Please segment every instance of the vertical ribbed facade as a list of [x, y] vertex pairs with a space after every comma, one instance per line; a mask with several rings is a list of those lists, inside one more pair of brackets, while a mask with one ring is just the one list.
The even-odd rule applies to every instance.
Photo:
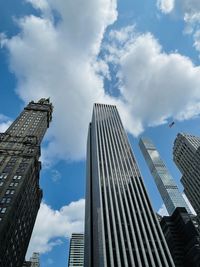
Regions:
[[141, 151], [148, 166], [153, 177], [157, 187], [165, 205], [169, 215], [172, 215], [174, 211], [177, 207], [185, 207], [189, 214], [191, 212], [185, 201], [182, 196], [178, 189], [178, 188], [174, 180], [170, 174], [165, 164], [161, 158], [155, 146], [152, 141], [148, 138], [141, 138], [139, 142], [139, 144]]
[[87, 175], [86, 198], [85, 231], [85, 267], [116, 267], [120, 266], [133, 267], [161, 267], [174, 266], [173, 262], [157, 219], [155, 215], [146, 192], [140, 173], [118, 113], [115, 106], [99, 104], [95, 104], [93, 111], [92, 121], [89, 127], [87, 149]]
[[40, 144], [52, 118], [52, 112], [53, 108], [48, 99], [41, 99], [40, 101], [36, 102], [31, 101], [24, 109], [16, 120], [11, 125], [6, 132], [0, 134], [0, 267], [21, 267], [24, 261], [26, 253], [42, 197], [42, 191], [40, 188], [39, 182], [41, 163], [39, 160], [40, 154]]
[[197, 214], [197, 217], [200, 225], [200, 138], [189, 134], [179, 133], [176, 138], [174, 143], [173, 152], [173, 157], [174, 161], [182, 174], [181, 182], [184, 188], [184, 192], [188, 198]]
[[68, 263], [68, 267], [83, 267], [84, 265], [84, 234], [78, 233], [73, 233], [70, 240], [69, 258]]

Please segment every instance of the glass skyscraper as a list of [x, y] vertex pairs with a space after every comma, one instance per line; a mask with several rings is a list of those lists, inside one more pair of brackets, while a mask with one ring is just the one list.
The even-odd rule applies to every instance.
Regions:
[[184, 192], [188, 198], [197, 214], [198, 221], [200, 226], [200, 137], [195, 136], [188, 134], [183, 133], [179, 133], [176, 138], [174, 143], [173, 152], [173, 157], [174, 161], [181, 172], [182, 173], [181, 182], [184, 188]]
[[100, 104], [94, 104], [92, 120], [89, 126], [87, 146], [87, 174], [86, 197], [85, 232], [85, 267], [145, 267], [165, 267], [174, 265], [161, 229], [148, 197], [134, 156], [117, 110], [115, 106]]
[[161, 158], [155, 146], [152, 141], [148, 138], [141, 138], [139, 142], [139, 145], [142, 153], [154, 179], [157, 187], [159, 191], [167, 210], [170, 216], [171, 215], [172, 215], [174, 211], [177, 207], [185, 207], [189, 214], [191, 212], [189, 208], [178, 189], [178, 188], [174, 180], [170, 174], [165, 164]]
[[32, 101], [27, 105], [19, 116], [11, 125], [6, 132], [0, 134], [0, 267], [21, 267], [23, 263], [34, 225], [42, 197], [42, 190], [40, 189], [39, 182], [41, 163], [39, 160], [40, 154], [40, 144], [52, 118], [52, 114], [53, 108], [48, 99], [42, 99], [37, 102]]

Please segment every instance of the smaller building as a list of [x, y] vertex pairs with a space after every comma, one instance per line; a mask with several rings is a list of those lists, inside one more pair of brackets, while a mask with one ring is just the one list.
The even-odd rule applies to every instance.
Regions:
[[164, 216], [160, 223], [168, 245], [170, 251], [174, 261], [176, 267], [200, 267], [200, 237], [199, 233], [197, 229], [198, 225], [196, 221], [196, 216], [192, 216], [188, 213], [184, 207], [177, 207], [171, 216]]
[[40, 262], [39, 253], [34, 252], [31, 258], [30, 257], [30, 261], [25, 261], [22, 267], [40, 267]]
[[29, 261], [25, 261], [23, 265], [21, 266], [24, 267], [31, 267], [31, 262]]
[[84, 234], [80, 233], [73, 233], [71, 238], [70, 241], [69, 258], [68, 263], [68, 267], [83, 267], [84, 265]]

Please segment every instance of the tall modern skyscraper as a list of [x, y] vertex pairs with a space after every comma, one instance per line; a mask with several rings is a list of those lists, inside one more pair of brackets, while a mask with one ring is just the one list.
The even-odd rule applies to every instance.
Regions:
[[78, 233], [73, 233], [71, 238], [70, 241], [69, 258], [68, 263], [68, 267], [83, 267], [84, 265], [84, 234]]
[[116, 107], [111, 105], [95, 104], [93, 111], [92, 121], [89, 126], [87, 149], [87, 175], [86, 198], [85, 231], [85, 267], [116, 267], [120, 266], [127, 267], [157, 267], [174, 266], [174, 264], [158, 221], [149, 200], [134, 156], [131, 149], [129, 142], [118, 113]]
[[151, 172], [161, 196], [170, 216], [164, 216], [160, 221], [161, 226], [167, 242], [176, 267], [200, 266], [200, 238], [198, 230], [198, 224], [196, 221], [196, 216], [192, 215], [190, 210], [179, 191], [177, 186], [175, 182], [169, 173], [165, 165], [160, 156], [153, 143], [150, 139], [146, 138], [141, 138], [139, 144], [141, 150], [148, 166]]
[[174, 180], [170, 174], [165, 164], [161, 158], [155, 146], [152, 141], [148, 138], [141, 138], [139, 142], [139, 146], [152, 175], [154, 178], [157, 187], [165, 205], [169, 215], [172, 215], [174, 211], [177, 207], [185, 207], [189, 214], [191, 212], [189, 208], [178, 189], [178, 188]]
[[48, 99], [42, 99], [38, 102], [30, 102], [20, 115], [11, 125], [6, 132], [0, 134], [0, 267], [21, 267], [23, 264], [26, 252], [42, 197], [42, 191], [39, 185], [39, 175], [41, 167], [41, 164], [39, 160], [40, 152], [40, 144], [52, 118], [52, 105]]
[[179, 133], [176, 138], [174, 143], [173, 152], [173, 157], [176, 164], [179, 169], [183, 175], [181, 179], [184, 188], [184, 192], [190, 201], [195, 211], [196, 211], [198, 220], [200, 226], [200, 138], [192, 135], [187, 134]]

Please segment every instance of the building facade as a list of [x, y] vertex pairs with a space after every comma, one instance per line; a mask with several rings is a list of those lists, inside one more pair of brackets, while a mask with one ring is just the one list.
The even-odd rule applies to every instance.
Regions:
[[29, 261], [25, 261], [22, 266], [23, 267], [31, 267], [31, 262]]
[[178, 188], [174, 180], [170, 174], [164, 162], [161, 158], [155, 146], [152, 141], [148, 138], [141, 138], [139, 142], [139, 146], [146, 162], [153, 177], [159, 192], [162, 198], [167, 210], [170, 216], [171, 215], [172, 215], [174, 211], [177, 207], [185, 207], [189, 214], [191, 212], [189, 208], [178, 189]]
[[85, 232], [85, 267], [116, 267], [120, 266], [127, 267], [156, 267], [175, 266], [170, 254], [163, 234], [146, 192], [137, 164], [121, 121], [116, 107], [111, 105], [95, 104], [93, 111], [92, 121], [89, 126], [87, 146], [87, 174], [86, 197]]
[[198, 221], [200, 226], [200, 138], [192, 135], [187, 134], [179, 133], [176, 138], [174, 143], [173, 152], [173, 157], [174, 161], [182, 174], [181, 182], [184, 188], [184, 192], [188, 198], [197, 214]]
[[165, 216], [159, 220], [168, 245], [176, 267], [189, 267], [187, 266], [195, 267], [200, 266], [200, 238], [198, 230], [198, 224], [196, 218], [196, 216], [192, 215], [190, 210], [178, 189], [176, 184], [172, 177], [169, 173], [155, 146], [151, 140], [147, 138], [140, 138], [139, 145], [144, 157], [147, 164], [151, 172], [164, 203], [170, 216]]
[[6, 132], [0, 134], [0, 245], [0, 267], [22, 267], [31, 235], [42, 197], [42, 191], [39, 185], [39, 175], [41, 167], [41, 164], [39, 160], [40, 154], [40, 144], [52, 118], [52, 105], [49, 101], [49, 99], [42, 99], [37, 102], [31, 102], [27, 105], [19, 116], [11, 125]]
[[198, 225], [196, 221], [196, 216], [191, 216], [184, 207], [177, 207], [171, 216], [164, 216], [160, 223], [167, 242], [176, 267], [200, 267], [200, 236], [198, 230]]
[[30, 261], [25, 261], [22, 267], [40, 267], [40, 260], [39, 253], [34, 252], [31, 258], [30, 257]]
[[84, 265], [84, 234], [80, 233], [73, 233], [70, 240], [69, 258], [68, 261], [68, 267], [83, 267]]

